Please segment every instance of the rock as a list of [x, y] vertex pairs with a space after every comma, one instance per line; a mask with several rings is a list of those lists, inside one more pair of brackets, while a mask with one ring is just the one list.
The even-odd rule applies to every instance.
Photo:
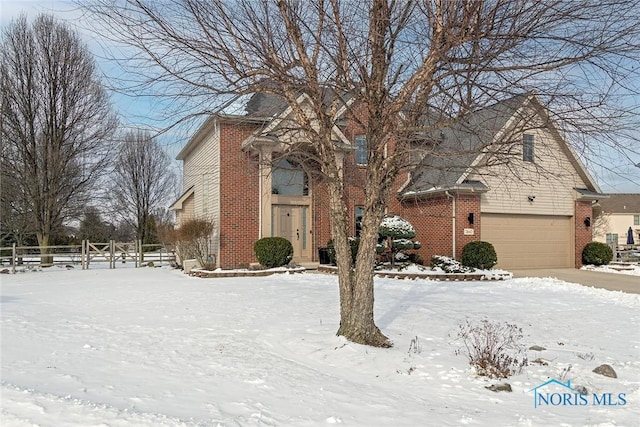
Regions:
[[594, 369], [592, 372], [608, 377], [613, 378], [617, 378], [617, 375], [613, 368], [609, 365], [605, 364], [603, 364]]
[[184, 273], [189, 274], [191, 273], [191, 270], [201, 268], [200, 263], [195, 259], [189, 259], [187, 260], [183, 260], [182, 263], [184, 271]]
[[154, 265], [153, 261], [151, 261], [147, 263], [147, 267], [154, 267]]
[[546, 348], [536, 345], [529, 347], [529, 350], [538, 351], [542, 351], [546, 350]]
[[5, 269], [7, 268], [0, 270], [0, 274], [8, 274], [10, 273], [9, 269]]
[[64, 267], [68, 270], [73, 269], [74, 269], [74, 266], [69, 264]]
[[512, 392], [512, 388], [511, 388], [510, 384], [506, 383], [502, 384], [495, 384], [490, 386], [484, 387], [487, 389], [491, 391], [497, 392], [504, 391], [508, 392]]
[[530, 363], [537, 364], [538, 364], [542, 366], [548, 366], [549, 363], [545, 360], [540, 358], [538, 358], [534, 360]]
[[587, 395], [589, 394], [587, 388], [584, 386], [579, 385], [574, 387], [574, 390], [581, 395]]

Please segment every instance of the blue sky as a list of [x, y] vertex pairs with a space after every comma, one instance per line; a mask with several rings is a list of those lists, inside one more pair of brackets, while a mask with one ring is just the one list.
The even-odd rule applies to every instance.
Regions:
[[[72, 3], [62, 0], [0, 0], [0, 25], [3, 29], [10, 21], [24, 11], [30, 19], [41, 12], [52, 13], [76, 27], [91, 51], [95, 54], [98, 65], [103, 73], [108, 77], [118, 76], [120, 72], [114, 63], [101, 57], [102, 50], [99, 41], [91, 34], [82, 28], [84, 23], [80, 22], [81, 13]], [[604, 162], [587, 162], [588, 168], [604, 192], [627, 193], [640, 193], [640, 156], [629, 154], [631, 161], [611, 151], [604, 151], [603, 156]], [[113, 92], [112, 99], [124, 125], [134, 127], [150, 127], [163, 125], [159, 120], [160, 115], [158, 111], [159, 105], [157, 100], [128, 96]], [[190, 136], [186, 128], [181, 128], [161, 136], [161, 140], [170, 156], [174, 157]], [[612, 166], [606, 169], [595, 165], [594, 163], [606, 163]], [[640, 105], [640, 97], [638, 97], [635, 104]]]

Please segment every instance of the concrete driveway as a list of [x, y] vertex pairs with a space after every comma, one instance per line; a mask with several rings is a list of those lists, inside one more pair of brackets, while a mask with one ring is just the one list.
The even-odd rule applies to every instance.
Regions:
[[629, 293], [640, 293], [640, 276], [582, 270], [570, 268], [555, 268], [553, 269], [519, 269], [509, 270], [513, 273], [514, 278], [525, 277], [550, 277], [573, 283], [577, 283], [582, 285]]

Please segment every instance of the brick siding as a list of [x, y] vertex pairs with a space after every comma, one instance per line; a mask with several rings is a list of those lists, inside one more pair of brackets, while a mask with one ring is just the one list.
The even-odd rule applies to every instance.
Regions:
[[230, 269], [246, 266], [251, 262], [257, 262], [253, 252], [253, 246], [259, 235], [259, 170], [256, 158], [241, 150], [241, 143], [255, 131], [256, 127], [251, 125], [222, 122], [220, 132], [220, 157], [220, 241], [219, 266], [224, 269]]
[[590, 201], [576, 201], [575, 204], [575, 262], [575, 268], [579, 268], [582, 267], [582, 251], [587, 244], [592, 241], [593, 236], [592, 233], [592, 226], [587, 227], [584, 223], [585, 218], [589, 217], [593, 222], [592, 206]]

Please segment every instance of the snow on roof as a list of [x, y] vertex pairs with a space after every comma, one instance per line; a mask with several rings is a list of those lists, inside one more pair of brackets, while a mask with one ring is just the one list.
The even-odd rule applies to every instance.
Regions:
[[217, 112], [220, 114], [225, 115], [230, 115], [243, 116], [247, 114], [247, 105], [254, 94], [247, 94], [243, 95], [240, 95], [234, 98]]

